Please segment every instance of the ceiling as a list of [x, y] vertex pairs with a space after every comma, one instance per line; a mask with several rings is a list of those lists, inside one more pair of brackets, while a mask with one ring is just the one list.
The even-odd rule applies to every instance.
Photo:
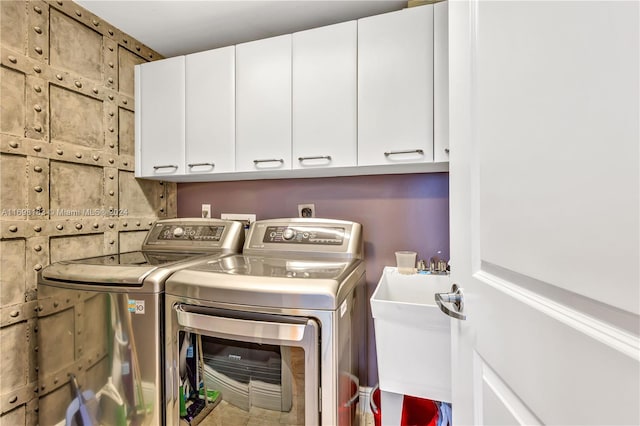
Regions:
[[287, 1], [273, 0], [254, 1], [244, 0], [227, 1], [219, 0], [135, 0], [131, 1], [115, 0], [75, 0], [78, 4], [166, 57], [177, 56], [308, 29], [401, 9], [407, 5], [407, 1], [387, 0], [291, 0]]

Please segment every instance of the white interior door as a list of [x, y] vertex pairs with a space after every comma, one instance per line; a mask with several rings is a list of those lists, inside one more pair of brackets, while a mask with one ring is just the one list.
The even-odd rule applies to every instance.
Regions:
[[640, 424], [640, 315], [639, 102], [640, 2], [552, 2], [456, 1], [450, 3], [451, 199], [452, 280], [464, 289], [466, 321], [452, 320], [453, 421], [455, 425], [511, 424]]

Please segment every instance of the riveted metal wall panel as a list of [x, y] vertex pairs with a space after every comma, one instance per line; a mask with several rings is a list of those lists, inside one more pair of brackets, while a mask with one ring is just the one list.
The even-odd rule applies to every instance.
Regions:
[[26, 239], [0, 240], [0, 305], [4, 306], [18, 304], [25, 301], [25, 282], [26, 260], [25, 253]]
[[121, 252], [125, 252], [134, 251], [140, 250], [145, 237], [146, 237], [147, 231], [136, 231], [131, 232], [119, 232], [119, 247]]
[[0, 1], [0, 107], [0, 261], [0, 330], [2, 341], [2, 384], [0, 391], [0, 424], [22, 425], [55, 424], [62, 420], [72, 398], [67, 374], [74, 373], [82, 386], [99, 386], [110, 373], [111, 367], [105, 347], [107, 303], [93, 293], [61, 291], [49, 294], [37, 288], [37, 274], [51, 262], [117, 252], [120, 245], [127, 249], [138, 249], [146, 231], [157, 217], [176, 217], [176, 185], [133, 180], [134, 154], [134, 113], [133, 68], [135, 64], [163, 57], [71, 1], [30, 0], [26, 1]]
[[104, 144], [103, 113], [102, 101], [51, 84], [50, 88], [51, 136], [51, 142], [64, 141], [93, 148], [102, 148]]
[[[3, 29], [0, 33], [0, 43], [4, 46], [12, 49], [19, 53], [24, 54], [25, 49], [27, 22], [28, 24], [27, 6], [27, 2], [13, 1], [0, 1], [0, 23]], [[11, 32], [4, 29], [9, 25], [11, 25]]]
[[51, 65], [70, 71], [96, 81], [100, 81], [102, 77], [102, 38], [100, 34], [65, 15], [53, 9], [50, 13], [50, 47]]
[[30, 212], [26, 209], [27, 203], [27, 188], [24, 186], [17, 186], [16, 183], [19, 180], [25, 181], [27, 174], [27, 162], [25, 156], [0, 154], [0, 206], [2, 219], [25, 220]]
[[[25, 130], [25, 113], [24, 109], [25, 101], [25, 75], [7, 68], [1, 66], [0, 71], [0, 89], [3, 94], [3, 98], [11, 99], [11, 103], [3, 103], [0, 107], [0, 131], [6, 133], [18, 136], [24, 136]], [[18, 109], [14, 105], [19, 105]]]
[[94, 234], [90, 235], [72, 235], [61, 237], [50, 237], [50, 253], [51, 263], [66, 260], [76, 259], [86, 257], [99, 256], [103, 254], [103, 234]]
[[135, 134], [134, 113], [126, 109], [122, 108], [119, 111], [119, 153], [122, 155], [126, 155], [133, 156], [135, 147]]
[[119, 73], [119, 91], [133, 97], [134, 93], [134, 66], [146, 62], [143, 58], [121, 47], [118, 51]]
[[104, 207], [103, 196], [103, 170], [99, 167], [54, 161], [50, 165], [51, 183], [51, 202], [51, 214], [59, 217], [82, 216], [88, 216], [93, 214], [93, 209], [97, 209], [96, 216], [100, 216], [101, 211]]
[[[2, 365], [12, 365], [11, 369], [3, 369], [2, 374], [2, 379], [0, 382], [0, 395], [4, 395], [13, 389], [18, 388], [27, 384], [26, 377], [28, 366], [26, 354], [28, 353], [27, 334], [26, 322], [17, 325], [0, 329], [0, 340], [2, 343], [3, 349], [0, 353], [0, 357], [2, 360]], [[16, 350], [8, 351], [3, 348], [13, 348]]]
[[127, 212], [128, 215], [148, 216], [155, 215], [159, 217], [165, 217], [166, 213], [165, 200], [166, 200], [165, 189], [165, 184], [148, 180], [136, 180], [133, 172], [128, 172], [120, 171], [119, 175], [120, 209]]

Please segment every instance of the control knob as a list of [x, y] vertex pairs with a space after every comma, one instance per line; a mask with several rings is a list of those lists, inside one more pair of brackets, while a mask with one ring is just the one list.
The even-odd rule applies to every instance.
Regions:
[[296, 234], [294, 230], [290, 228], [286, 228], [283, 232], [283, 238], [286, 240], [290, 240], [294, 238], [295, 234]]
[[173, 231], [173, 236], [175, 237], [179, 237], [183, 236], [185, 232], [183, 228], [181, 227], [176, 227]]

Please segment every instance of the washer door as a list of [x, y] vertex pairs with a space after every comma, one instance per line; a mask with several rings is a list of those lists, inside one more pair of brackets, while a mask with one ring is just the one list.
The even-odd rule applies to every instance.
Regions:
[[174, 310], [179, 328], [179, 348], [172, 348], [178, 355], [177, 383], [182, 387], [199, 388], [202, 384], [207, 390], [220, 392], [220, 401], [208, 416], [219, 420], [244, 418], [248, 420], [254, 419], [262, 425], [302, 424], [319, 425], [319, 353], [319, 326], [314, 319], [308, 318], [245, 312], [181, 304], [176, 304]]

